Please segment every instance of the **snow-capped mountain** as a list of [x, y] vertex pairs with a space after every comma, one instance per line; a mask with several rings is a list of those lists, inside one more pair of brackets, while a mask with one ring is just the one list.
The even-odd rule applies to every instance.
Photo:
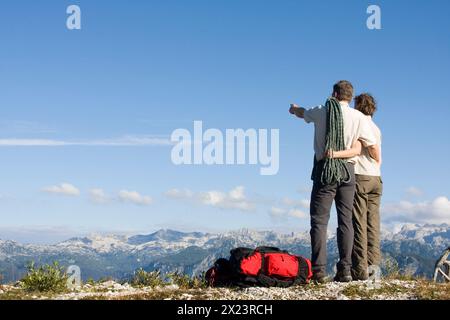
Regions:
[[448, 241], [450, 234], [450, 230], [448, 224], [436, 225], [431, 225], [427, 224], [422, 226], [414, 224], [405, 224], [402, 228], [398, 233], [392, 235], [392, 240], [398, 241], [407, 240], [414, 240], [419, 242], [423, 244], [427, 243], [439, 246], [444, 242]]
[[[256, 231], [243, 229], [220, 234], [195, 232], [187, 233], [170, 230], [162, 230], [146, 235], [125, 236], [121, 235], [93, 235], [81, 238], [75, 238], [53, 245], [44, 245], [22, 244], [8, 240], [0, 241], [0, 274], [5, 282], [15, 281], [22, 277], [29, 262], [34, 261], [38, 264], [58, 261], [65, 266], [76, 264], [80, 267], [84, 279], [92, 278], [96, 279], [108, 277], [119, 279], [130, 277], [137, 268], [143, 268], [147, 270], [161, 270], [162, 272], [179, 271], [191, 274], [200, 274], [206, 270], [220, 257], [228, 257], [230, 249], [241, 246], [254, 247], [263, 245], [276, 246], [308, 257], [310, 253], [310, 238], [308, 232], [304, 232], [284, 234], [271, 231]], [[435, 262], [443, 250], [450, 245], [450, 226], [446, 224], [440, 225], [413, 225], [407, 224], [397, 233], [383, 232], [382, 248], [384, 261], [389, 261], [398, 264], [399, 269], [416, 275], [430, 276]], [[330, 273], [338, 257], [335, 236], [329, 236], [329, 267]]]

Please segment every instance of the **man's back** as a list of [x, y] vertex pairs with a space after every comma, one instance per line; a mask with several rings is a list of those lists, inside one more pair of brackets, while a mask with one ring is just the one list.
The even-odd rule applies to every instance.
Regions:
[[[368, 122], [364, 115], [360, 112], [350, 107], [347, 102], [340, 102], [342, 113], [344, 128], [344, 141], [346, 149], [350, 149], [354, 141], [361, 140], [367, 145], [372, 145], [376, 144], [375, 137], [372, 131], [369, 127]], [[307, 123], [313, 122], [315, 126], [314, 148], [317, 161], [320, 161], [325, 153], [326, 143], [327, 113], [327, 108], [324, 106], [319, 106], [305, 111], [304, 118]], [[354, 163], [356, 162], [356, 158], [352, 158], [347, 161]]]

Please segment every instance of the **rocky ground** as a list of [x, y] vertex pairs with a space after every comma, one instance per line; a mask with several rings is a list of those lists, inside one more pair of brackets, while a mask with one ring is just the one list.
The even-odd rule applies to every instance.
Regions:
[[423, 280], [385, 280], [375, 283], [363, 282], [341, 283], [331, 283], [320, 285], [313, 284], [288, 288], [248, 288], [244, 289], [234, 288], [199, 288], [193, 289], [181, 288], [176, 285], [169, 285], [162, 287], [145, 287], [137, 288], [127, 284], [121, 284], [111, 281], [95, 284], [86, 284], [81, 287], [65, 293], [54, 294], [28, 293], [17, 287], [4, 285], [0, 289], [0, 300], [11, 299], [27, 299], [46, 300], [50, 299], [63, 300], [140, 300], [144, 299], [171, 300], [294, 300], [359, 300], [364, 299], [389, 300], [445, 299], [450, 301], [450, 284], [436, 284]]

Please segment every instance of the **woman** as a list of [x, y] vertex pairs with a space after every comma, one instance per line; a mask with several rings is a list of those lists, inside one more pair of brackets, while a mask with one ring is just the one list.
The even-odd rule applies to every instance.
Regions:
[[349, 158], [357, 156], [357, 160], [355, 164], [356, 184], [356, 190], [353, 211], [354, 237], [354, 243], [352, 255], [352, 276], [354, 280], [367, 280], [369, 276], [369, 270], [378, 271], [381, 260], [380, 243], [380, 204], [383, 185], [381, 177], [381, 131], [374, 122], [372, 118], [377, 108], [375, 100], [370, 94], [365, 93], [355, 97], [355, 108], [368, 117], [367, 123], [371, 128], [377, 140], [377, 148], [373, 151], [363, 148], [361, 143], [356, 140], [351, 149], [343, 151], [337, 151], [329, 150], [326, 155], [327, 157], [340, 158]]

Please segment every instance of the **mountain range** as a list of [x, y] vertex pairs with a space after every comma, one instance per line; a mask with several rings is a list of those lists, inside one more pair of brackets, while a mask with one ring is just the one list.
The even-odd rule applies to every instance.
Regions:
[[[160, 230], [151, 234], [127, 236], [123, 235], [94, 235], [86, 237], [74, 238], [52, 245], [22, 244], [7, 240], [0, 240], [0, 275], [4, 283], [18, 281], [26, 272], [26, 266], [33, 260], [37, 265], [57, 261], [63, 266], [76, 265], [80, 267], [82, 277], [85, 281], [90, 278], [97, 280], [102, 278], [129, 279], [137, 268], [142, 268], [148, 271], [159, 270], [164, 273], [177, 271], [192, 275], [198, 275], [207, 270], [219, 257], [228, 257], [230, 249], [237, 247], [255, 247], [263, 245], [274, 246], [308, 257], [310, 253], [310, 238], [307, 232], [283, 234], [271, 231], [256, 231], [244, 229], [223, 233], [182, 232], [171, 230]], [[398, 233], [383, 232], [381, 245], [383, 254], [382, 271], [387, 272], [394, 270], [417, 276], [431, 277], [434, 269], [434, 264], [441, 254], [450, 244], [450, 225], [420, 225], [406, 224]], [[336, 236], [331, 233], [328, 238], [328, 270], [331, 274], [338, 258]]]

